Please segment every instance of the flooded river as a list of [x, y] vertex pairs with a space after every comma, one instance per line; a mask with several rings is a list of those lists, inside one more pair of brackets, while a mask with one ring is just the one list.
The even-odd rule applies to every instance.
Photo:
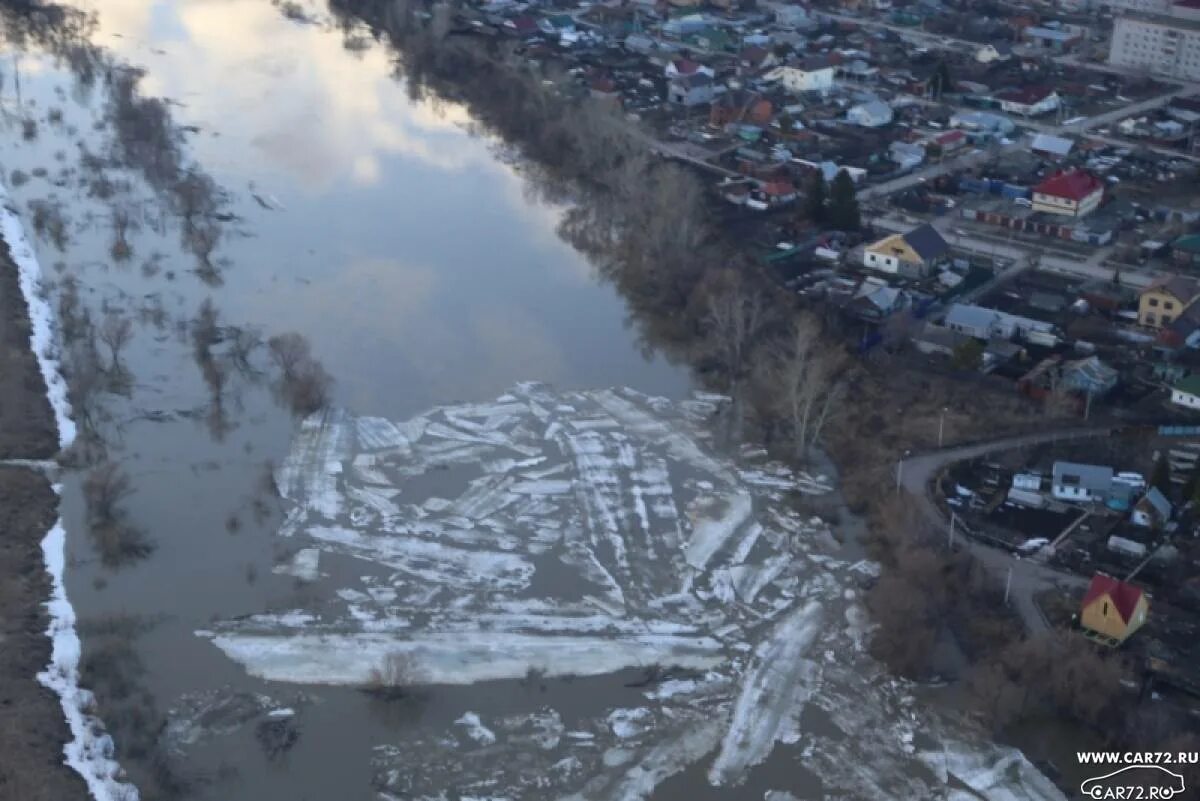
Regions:
[[[185, 136], [179, 152], [220, 187], [222, 203], [195, 213], [183, 192], [153, 191], [151, 172], [103, 163], [120, 131], [104, 81], [88, 86], [62, 61], [10, 43], [4, 62], [2, 163], [9, 192], [31, 232], [56, 305], [75, 292], [96, 323], [101, 388], [83, 409], [108, 446], [91, 464], [111, 464], [129, 484], [108, 480], [111, 514], [97, 516], [95, 466], [64, 474], [69, 594], [79, 614], [88, 680], [141, 796], [290, 801], [297, 799], [969, 798], [1046, 799], [1061, 797], [1018, 753], [992, 745], [971, 727], [927, 709], [863, 653], [868, 624], [858, 594], [875, 569], [856, 551], [828, 469], [797, 475], [753, 452], [718, 456], [708, 431], [721, 399], [695, 392], [686, 369], [645, 353], [622, 299], [554, 231], [562, 209], [536, 201], [516, 162], [454, 102], [412, 99], [386, 48], [360, 33], [350, 48], [322, 8], [250, 0], [100, 1], [92, 41], [118, 61], [144, 67], [143, 93], [164, 98]], [[330, 375], [329, 409], [305, 417], [305, 392], [323, 394]], [[134, 322], [127, 345], [119, 333], [122, 318]]]

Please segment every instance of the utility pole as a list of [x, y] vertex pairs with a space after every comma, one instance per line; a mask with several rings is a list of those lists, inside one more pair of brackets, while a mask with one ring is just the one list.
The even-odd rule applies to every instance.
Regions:
[[938, 441], [938, 447], [940, 448], [943, 446], [944, 424], [945, 415], [948, 407], [942, 407], [939, 418]]
[[1009, 600], [1011, 586], [1013, 571], [1013, 566], [1010, 564], [1007, 575], [1004, 596], [1004, 603], [1007, 607]]

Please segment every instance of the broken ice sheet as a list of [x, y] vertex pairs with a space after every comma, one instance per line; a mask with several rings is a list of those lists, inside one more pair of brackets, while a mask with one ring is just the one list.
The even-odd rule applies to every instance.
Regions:
[[162, 736], [166, 750], [176, 755], [185, 755], [188, 749], [211, 738], [230, 734], [250, 724], [293, 717], [297, 710], [309, 705], [310, 700], [304, 693], [292, 692], [282, 701], [263, 694], [238, 691], [226, 687], [221, 689], [184, 694], [167, 712], [166, 723]]
[[[442, 407], [401, 423], [330, 410], [304, 420], [275, 478], [291, 508], [280, 534], [295, 552], [278, 570], [305, 579], [308, 608], [281, 614], [253, 614], [218, 623], [204, 635], [251, 674], [272, 681], [314, 684], [468, 684], [538, 677], [594, 677], [639, 667], [651, 681], [597, 693], [582, 689], [574, 703], [592, 707], [566, 726], [556, 709], [522, 709], [523, 693], [500, 693], [507, 710], [457, 710], [451, 726], [418, 728], [374, 749], [375, 785], [380, 799], [461, 797], [632, 801], [649, 797], [660, 783], [701, 761], [711, 783], [734, 788], [781, 743], [829, 770], [822, 780], [854, 794], [904, 787], [909, 797], [932, 797], [945, 783], [911, 743], [915, 712], [895, 709], [902, 686], [871, 683], [879, 671], [862, 649], [866, 621], [853, 591], [874, 565], [845, 562], [824, 521], [787, 508], [786, 495], [832, 491], [826, 477], [796, 473], [757, 454], [738, 465], [712, 454], [698, 412], [721, 402], [707, 397], [687, 407], [627, 390], [561, 392], [525, 383], [494, 403]], [[997, 800], [1012, 782], [1030, 783], [1014, 770], [986, 773], [997, 752], [961, 746], [962, 782]], [[876, 708], [820, 730], [804, 726], [807, 709], [841, 711], [865, 703]], [[921, 725], [935, 740], [940, 724], [931, 718]], [[956, 743], [967, 742], [960, 729], [947, 728]], [[904, 730], [891, 726], [902, 713]]]

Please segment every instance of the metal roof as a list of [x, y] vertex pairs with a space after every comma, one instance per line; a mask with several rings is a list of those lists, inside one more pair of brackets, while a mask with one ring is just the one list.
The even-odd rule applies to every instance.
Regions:
[[1054, 463], [1052, 473], [1054, 485], [1077, 486], [1094, 492], [1107, 492], [1111, 487], [1114, 472], [1111, 467], [1059, 461]]

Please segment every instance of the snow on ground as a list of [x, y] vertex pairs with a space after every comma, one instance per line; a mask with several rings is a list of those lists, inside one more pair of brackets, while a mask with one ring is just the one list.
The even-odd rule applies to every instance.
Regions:
[[[64, 582], [65, 560], [65, 534], [60, 521], [56, 521], [41, 543], [46, 569], [51, 579], [51, 597], [46, 605], [50, 623], [46, 633], [52, 643], [51, 662], [38, 676], [39, 682], [59, 696], [72, 740], [63, 746], [64, 761], [82, 776], [92, 797], [100, 801], [137, 801], [139, 793], [133, 785], [125, 781], [123, 772], [114, 758], [114, 745], [102, 722], [90, 712], [94, 707], [92, 693], [78, 685], [81, 644], [75, 628], [75, 612], [67, 596]], [[74, 442], [76, 429], [59, 360], [53, 313], [41, 287], [41, 267], [4, 187], [0, 184], [0, 233], [18, 270], [18, 282], [27, 306], [31, 325], [30, 344], [46, 386], [48, 399], [56, 420], [60, 448], [66, 448]]]
[[[885, 680], [864, 651], [867, 622], [856, 590], [875, 566], [844, 561], [825, 521], [787, 507], [789, 490], [818, 495], [832, 490], [826, 476], [793, 473], [760, 453], [745, 453], [736, 465], [713, 454], [703, 425], [724, 400], [706, 396], [679, 405], [626, 390], [560, 392], [524, 383], [493, 403], [441, 407], [401, 424], [334, 410], [306, 419], [276, 477], [283, 496], [294, 505], [279, 533], [299, 542], [277, 571], [306, 579], [311, 608], [220, 621], [202, 635], [251, 674], [275, 682], [355, 685], [375, 682], [393, 666], [394, 683], [456, 685], [519, 679], [526, 690], [499, 693], [511, 706], [487, 712], [460, 711], [453, 725], [415, 727], [376, 747], [372, 761], [378, 798], [444, 799], [449, 788], [456, 797], [593, 801], [647, 799], [663, 781], [698, 764], [714, 785], [736, 786], [777, 747], [792, 748], [830, 793], [858, 797], [936, 797], [948, 781], [913, 744], [914, 730], [935, 741], [945, 732], [953, 780], [994, 801], [1059, 798], [1017, 765], [1011, 751], [977, 743], [962, 727], [918, 715], [901, 683]], [[522, 707], [529, 688], [553, 676], [580, 683], [570, 723], [556, 709]], [[317, 572], [327, 555], [362, 566], [352, 587]], [[609, 673], [642, 668], [648, 680], [614, 688]]]

